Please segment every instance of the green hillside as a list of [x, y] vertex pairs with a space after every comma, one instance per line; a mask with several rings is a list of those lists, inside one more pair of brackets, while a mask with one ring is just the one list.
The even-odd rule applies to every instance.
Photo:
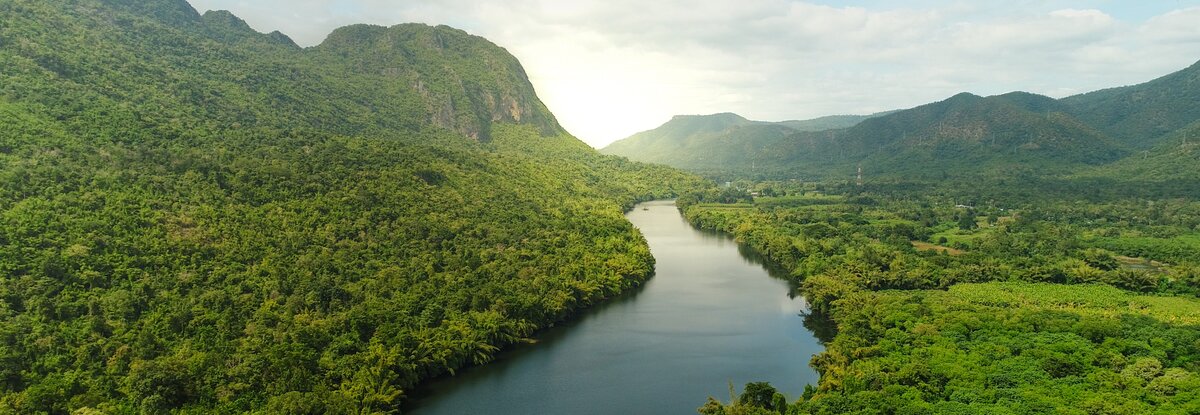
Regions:
[[[851, 178], [861, 164], [866, 175], [876, 178], [929, 180], [949, 177], [974, 177], [1020, 167], [1059, 173], [1080, 166], [1111, 162], [1129, 153], [1123, 146], [1066, 114], [1059, 102], [1047, 97], [1025, 93], [1012, 93], [988, 98], [963, 93], [939, 102], [867, 118], [848, 128], [822, 131], [799, 131], [780, 124], [754, 124], [739, 117], [723, 124], [714, 122], [717, 118], [678, 117], [661, 127], [612, 144], [602, 151], [641, 161], [662, 163], [703, 174], [726, 178], [795, 177], [838, 179]], [[702, 120], [707, 121], [706, 128], [695, 127]]]
[[[860, 165], [868, 178], [889, 181], [941, 181], [949, 178], [970, 180], [1016, 174], [1032, 177], [1057, 177], [1085, 171], [1129, 157], [1128, 165], [1145, 150], [1163, 152], [1155, 147], [1160, 142], [1175, 142], [1183, 139], [1170, 135], [1200, 120], [1200, 111], [1194, 103], [1200, 100], [1200, 63], [1184, 70], [1138, 85], [1104, 90], [1057, 100], [1036, 94], [1017, 92], [987, 97], [963, 93], [938, 102], [855, 120], [833, 117], [853, 124], [838, 128], [804, 130], [791, 121], [775, 124], [795, 130], [761, 129], [747, 130], [746, 123], [724, 125], [719, 129], [686, 130], [679, 124], [692, 119], [678, 118], [661, 127], [615, 143], [602, 151], [638, 160], [661, 163], [724, 179], [755, 178], [810, 178], [844, 180], [854, 177]], [[1117, 175], [1104, 178], [1121, 182], [1125, 177]], [[1169, 170], [1172, 161], [1159, 158]], [[1099, 170], [1116, 172], [1125, 168]]]
[[[612, 143], [601, 150], [606, 154], [623, 156], [635, 161], [654, 162], [667, 164], [676, 157], [693, 158], [700, 157], [692, 153], [698, 150], [704, 150], [703, 142], [700, 138], [714, 138], [722, 136], [725, 132], [736, 127], [742, 127], [755, 124], [754, 122], [732, 113], [722, 113], [709, 115], [682, 115], [676, 116], [658, 128], [638, 133], [628, 138]], [[691, 147], [691, 152], [683, 151]]]
[[565, 133], [537, 97], [516, 59], [490, 42], [451, 28], [408, 25], [392, 27], [354, 26], [337, 30], [320, 46], [302, 50], [284, 35], [256, 33], [229, 12], [196, 13], [184, 0], [83, 0], [67, 2], [0, 0], [0, 285], [0, 413], [380, 413], [397, 409], [405, 391], [425, 378], [490, 360], [498, 348], [648, 279], [654, 262], [642, 237], [621, 215], [637, 199], [667, 196], [700, 184], [694, 176], [602, 155]]
[[826, 116], [805, 120], [790, 120], [776, 123], [799, 131], [823, 131], [835, 129], [849, 128], [867, 119], [889, 114], [895, 111], [888, 111], [869, 115], [836, 115]]
[[[842, 160], [862, 165], [866, 175], [929, 178], [977, 176], [1020, 167], [1035, 169], [1043, 173], [1054, 173], [1082, 165], [1094, 165], [1114, 161], [1129, 153], [1117, 143], [1066, 114], [1054, 110], [1056, 106], [1052, 99], [1025, 93], [1012, 93], [987, 98], [962, 93], [944, 101], [918, 107], [864, 122], [846, 131], [835, 144]], [[823, 152], [832, 159], [832, 148]]]
[[759, 160], [764, 161], [761, 166], [772, 171], [777, 170], [772, 160], [774, 149], [786, 145], [786, 138], [801, 132], [847, 128], [870, 118], [886, 114], [882, 113], [868, 116], [846, 115], [830, 116], [807, 120], [796, 120], [776, 122], [751, 121], [732, 113], [721, 114], [677, 116], [660, 127], [617, 141], [602, 149], [602, 153], [622, 156], [637, 161], [665, 164], [698, 172], [718, 174], [732, 170], [750, 172], [758, 170]]
[[1164, 140], [1168, 134], [1200, 120], [1200, 106], [1195, 104], [1200, 101], [1200, 61], [1189, 67], [1143, 84], [1102, 90], [1065, 98], [1060, 101], [1073, 116], [1133, 148], [1140, 149], [1151, 148]]
[[1200, 180], [1200, 120], [1163, 137], [1155, 147], [1134, 153], [1130, 156], [1115, 163], [1079, 172], [1076, 176], [1082, 178], [1108, 178], [1130, 182], [1153, 182], [1163, 186], [1175, 185], [1188, 186]]

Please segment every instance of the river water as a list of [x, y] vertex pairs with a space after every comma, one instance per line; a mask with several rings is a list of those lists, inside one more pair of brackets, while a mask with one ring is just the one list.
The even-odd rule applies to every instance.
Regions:
[[[426, 383], [407, 412], [422, 415], [453, 414], [693, 414], [709, 395], [728, 402], [730, 381], [739, 393], [744, 382], [768, 381], [793, 401], [808, 383], [816, 384], [818, 375], [808, 365], [811, 356], [824, 348], [805, 324], [805, 299], [788, 295], [795, 290], [785, 281], [775, 277], [753, 252], [740, 248], [729, 236], [696, 230], [687, 223], [671, 201], [641, 203], [626, 216], [645, 235], [656, 261], [656, 274], [643, 287], [537, 335], [538, 343], [510, 348], [491, 363]], [[820, 323], [808, 323], [820, 332]]]

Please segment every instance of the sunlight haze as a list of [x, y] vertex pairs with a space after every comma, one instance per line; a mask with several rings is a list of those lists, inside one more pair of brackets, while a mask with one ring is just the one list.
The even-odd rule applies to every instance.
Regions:
[[702, 414], [1200, 414], [1200, 4], [1200, 0], [288, 0], [0, 0], [0, 414]]
[[933, 1], [905, 2], [903, 6], [881, 1], [796, 2], [783, 0], [642, 2], [629, 0], [564, 2], [544, 0], [494, 1], [442, 1], [322, 0], [294, 1], [190, 0], [199, 11], [228, 9], [261, 32], [280, 30], [303, 46], [317, 45], [336, 27], [356, 23], [391, 25], [408, 22], [449, 25], [486, 38], [509, 50], [523, 63], [539, 95], [569, 131], [596, 148], [659, 125], [677, 114], [704, 114], [731, 111], [751, 119], [775, 121], [838, 114], [863, 114], [915, 106], [965, 91], [985, 95], [1021, 90], [1060, 97], [1107, 87], [1140, 83], [1190, 64], [1200, 53], [1200, 1], [1030, 1], [984, 2]]

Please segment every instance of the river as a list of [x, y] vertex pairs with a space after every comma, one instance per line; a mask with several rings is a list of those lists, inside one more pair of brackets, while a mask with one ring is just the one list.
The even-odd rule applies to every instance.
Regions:
[[802, 297], [788, 296], [793, 291], [786, 281], [775, 277], [754, 253], [740, 248], [729, 236], [696, 230], [687, 223], [671, 201], [641, 203], [626, 216], [645, 235], [656, 261], [656, 274], [642, 287], [537, 335], [537, 343], [509, 348], [492, 363], [429, 382], [417, 393], [408, 412], [423, 415], [454, 414], [693, 414], [709, 395], [728, 402], [730, 381], [739, 391], [745, 382], [768, 381], [793, 401], [802, 392], [805, 384], [816, 383], [818, 376], [808, 363], [812, 355], [824, 349], [814, 334], [805, 327], [806, 303]]

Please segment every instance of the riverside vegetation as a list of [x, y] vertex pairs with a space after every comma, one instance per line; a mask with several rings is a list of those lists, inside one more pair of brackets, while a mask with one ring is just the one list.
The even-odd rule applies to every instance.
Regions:
[[[1200, 248], [1200, 204], [1189, 199], [1086, 201], [1067, 201], [1048, 198], [1002, 207], [992, 201], [966, 205], [940, 193], [893, 192], [884, 187], [798, 185], [794, 181], [737, 185], [680, 198], [687, 219], [697, 227], [727, 232], [791, 272], [815, 313], [836, 321], [836, 334], [811, 362], [821, 375], [820, 383], [789, 402], [768, 384], [753, 383], [725, 404], [712, 398], [699, 411], [704, 414], [765, 413], [814, 414], [953, 413], [1180, 414], [1200, 411]], [[752, 198], [747, 190], [753, 188], [775, 196]]]
[[835, 321], [838, 331], [811, 363], [822, 374], [819, 384], [788, 401], [769, 385], [754, 382], [724, 403], [710, 398], [701, 413], [886, 414], [967, 413], [1006, 414], [1183, 414], [1200, 412], [1200, 323], [1195, 319], [1200, 308], [1200, 180], [1200, 62], [1149, 82], [1057, 99], [1023, 92], [984, 97], [963, 92], [938, 102], [874, 116], [841, 119], [847, 124], [822, 131], [806, 131], [777, 124], [749, 122], [731, 114], [678, 117], [658, 128], [609, 145], [604, 152], [680, 167], [730, 184], [679, 198], [688, 220], [698, 227], [728, 232], [790, 272], [817, 313]]
[[424, 379], [490, 360], [497, 349], [641, 282], [652, 274], [653, 261], [643, 238], [621, 215], [634, 201], [666, 197], [702, 184], [696, 176], [602, 155], [565, 133], [537, 98], [516, 59], [488, 41], [451, 28], [408, 24], [389, 28], [360, 25], [337, 30], [319, 47], [299, 48], [281, 33], [258, 34], [228, 12], [197, 13], [183, 0], [85, 0], [65, 2], [2, 0], [0, 4], [0, 363], [0, 413], [40, 414], [137, 413], [385, 413], [397, 411], [407, 389]]
[[[755, 179], [719, 190], [690, 173], [599, 154], [565, 132], [537, 97], [518, 61], [496, 45], [453, 28], [418, 25], [344, 27], [317, 46], [302, 49], [281, 33], [259, 34], [229, 12], [198, 13], [184, 0], [0, 0], [0, 339], [0, 413], [41, 414], [229, 413], [356, 414], [397, 412], [406, 391], [425, 379], [490, 360], [500, 348], [644, 281], [654, 268], [646, 243], [620, 213], [638, 200], [678, 196], [688, 220], [699, 227], [730, 232], [800, 279], [814, 310], [838, 323], [827, 350], [813, 359], [821, 383], [789, 399], [766, 383], [752, 383], [726, 403], [710, 399], [703, 413], [1196, 413], [1198, 402], [1198, 260], [1197, 157], [1200, 65], [1142, 84], [1056, 100], [1021, 92], [986, 98], [963, 93], [938, 103], [886, 114], [767, 124], [720, 116], [745, 133], [741, 148], [708, 148], [701, 142], [683, 154], [714, 156], [684, 167], [725, 180]], [[869, 178], [862, 188], [844, 182], [860, 164]], [[719, 130], [696, 135], [709, 141], [729, 137]]]

